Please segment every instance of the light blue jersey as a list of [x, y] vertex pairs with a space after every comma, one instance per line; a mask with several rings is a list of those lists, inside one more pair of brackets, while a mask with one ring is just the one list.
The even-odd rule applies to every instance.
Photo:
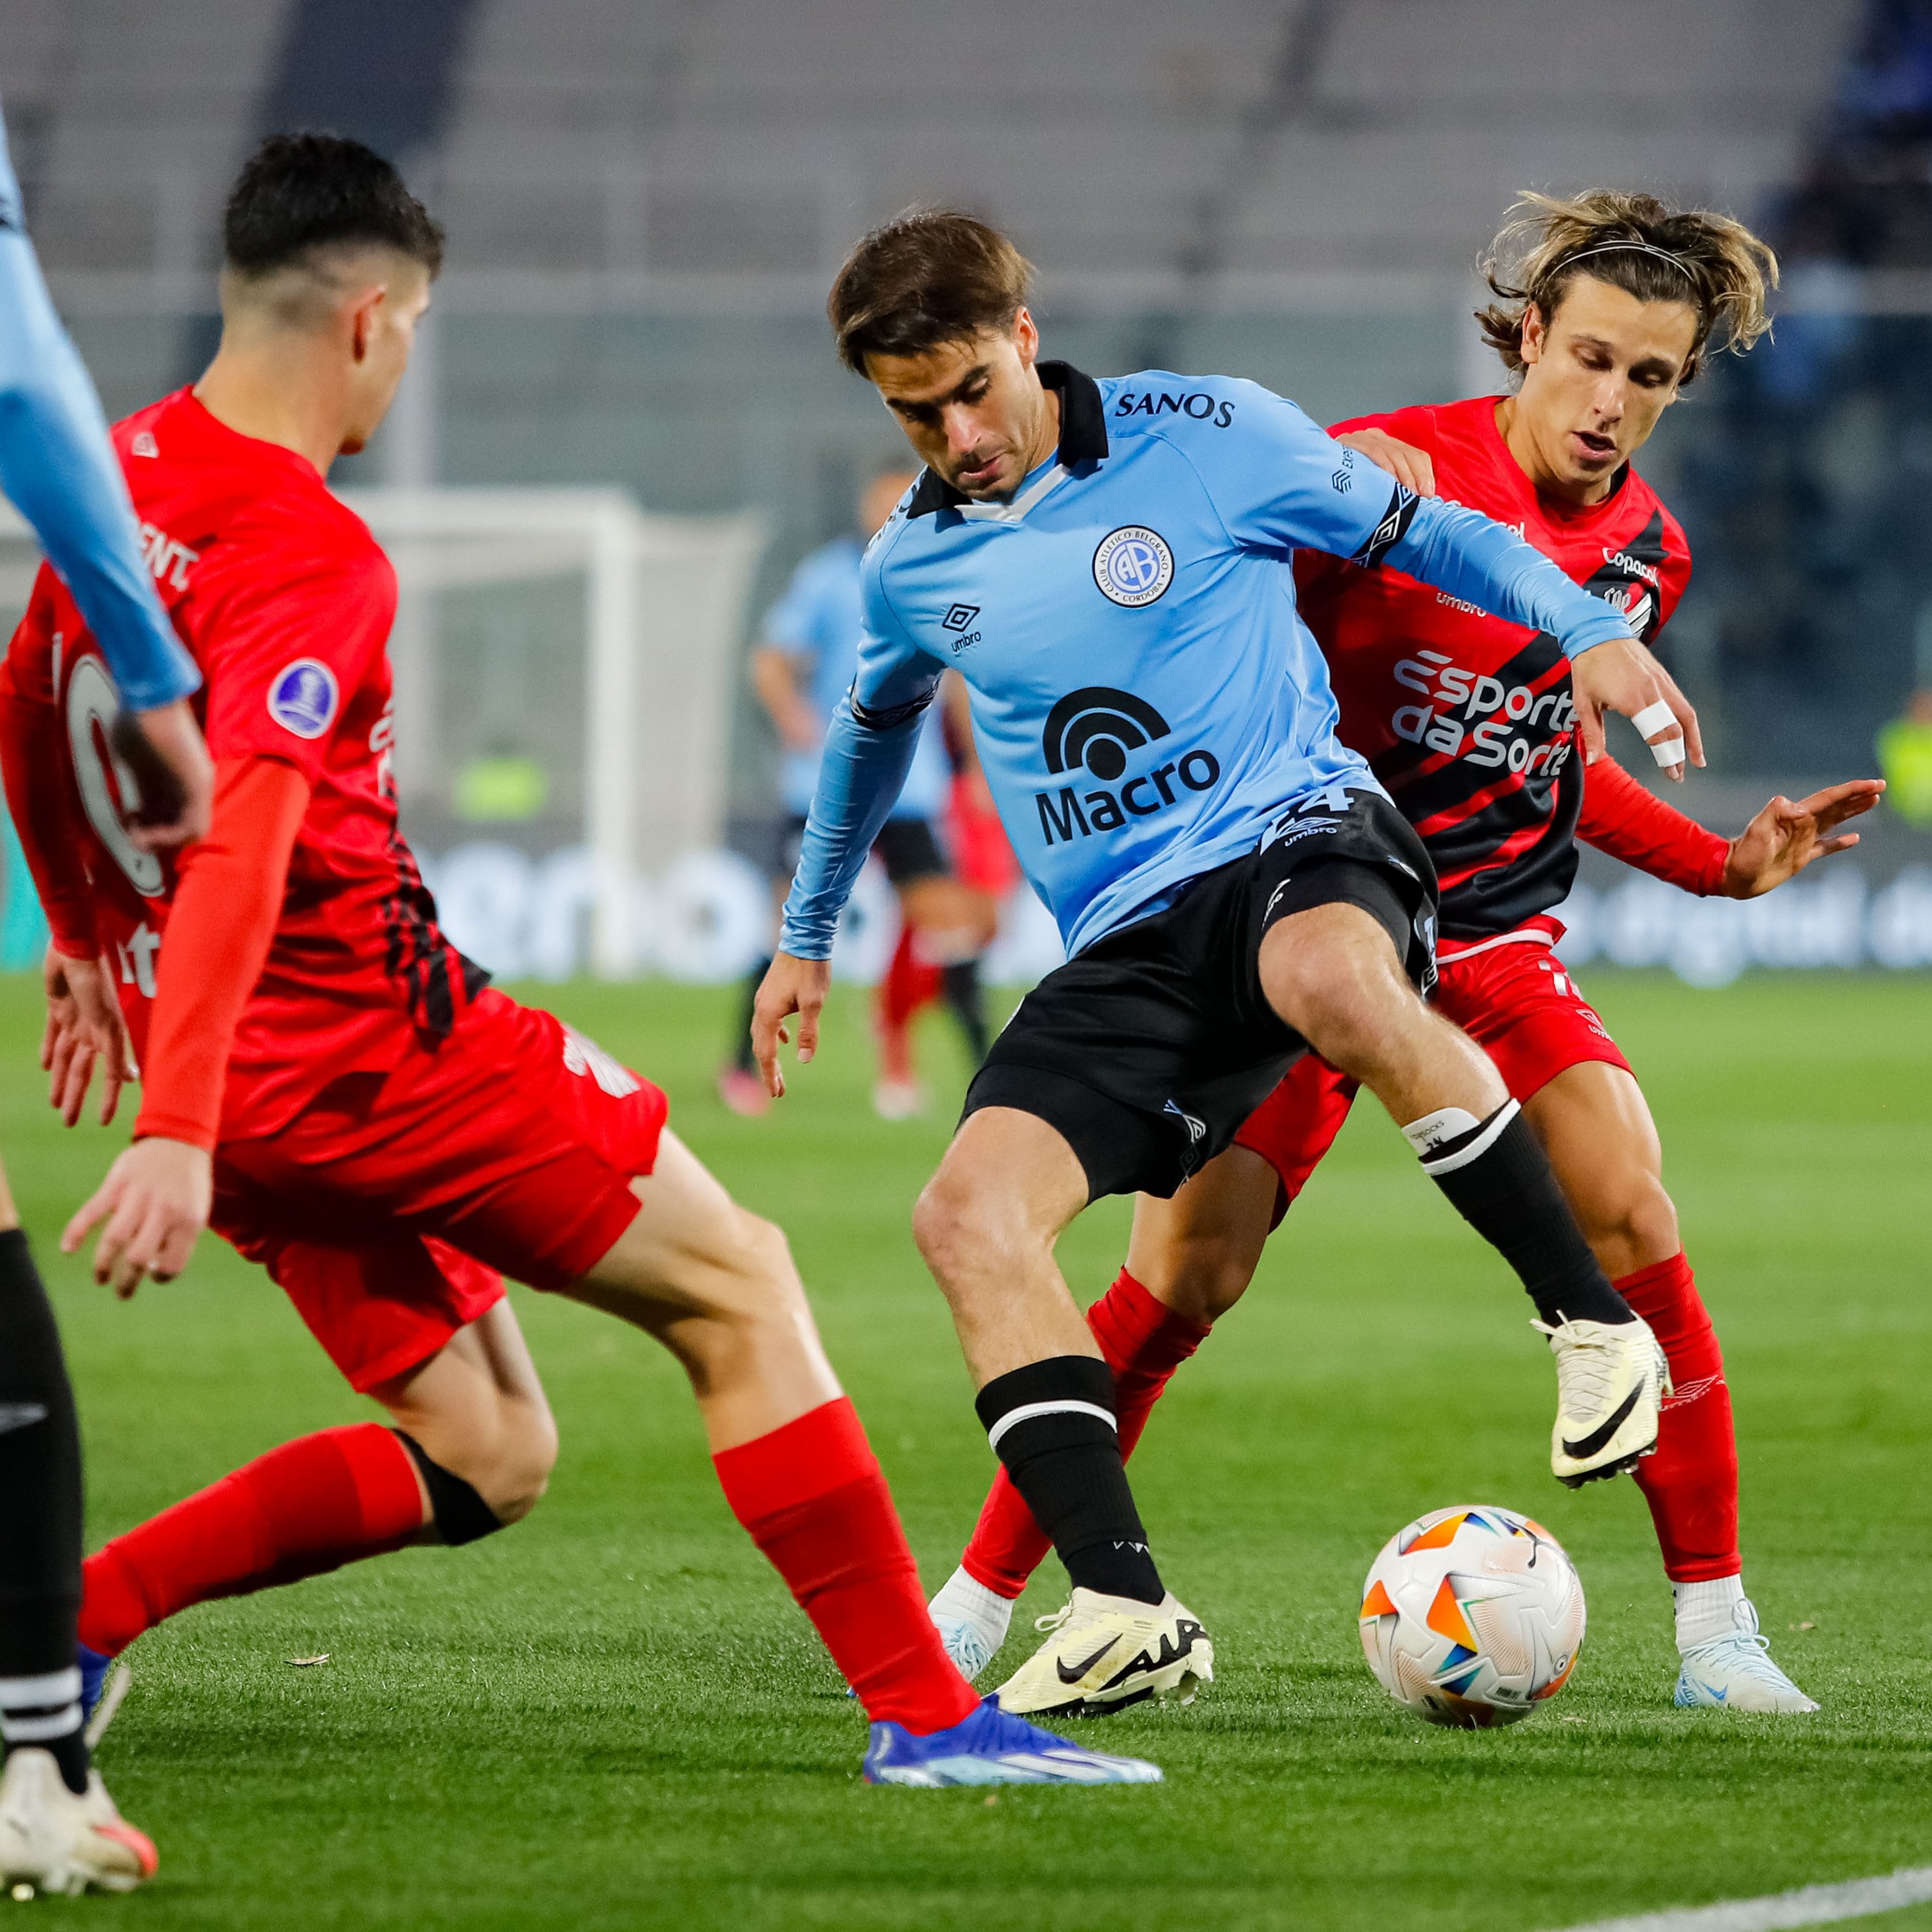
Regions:
[[52, 307], [25, 227], [20, 193], [7, 154], [4, 122], [0, 122], [0, 487], [32, 525], [98, 640], [124, 700], [133, 710], [146, 710], [191, 694], [201, 682], [193, 660], [176, 636], [155, 593], [126, 489], [94, 388]]
[[[855, 537], [844, 536], [827, 543], [802, 560], [764, 622], [764, 638], [803, 666], [806, 694], [820, 717], [830, 721], [856, 676], [862, 623], [862, 569], [863, 552]], [[936, 818], [944, 811], [950, 778], [937, 719], [928, 716], [906, 780], [891, 811], [892, 818]], [[820, 754], [787, 750], [782, 766], [781, 792], [785, 809], [802, 818], [808, 811], [817, 784]]]
[[1097, 382], [1062, 364], [1040, 366], [1061, 401], [1059, 448], [1006, 502], [971, 503], [927, 471], [866, 552], [864, 637], [852, 692], [835, 716], [783, 928], [784, 950], [808, 959], [829, 957], [836, 919], [912, 754], [913, 730], [944, 667], [966, 680], [981, 760], [1022, 868], [1057, 921], [1070, 956], [1172, 902], [1189, 881], [1254, 849], [1280, 814], [1344, 789], [1379, 790], [1365, 762], [1336, 739], [1336, 711], [1323, 657], [1296, 610], [1292, 552], [1307, 548], [1399, 569], [1498, 615], [1555, 634], [1571, 655], [1630, 632], [1620, 611], [1586, 592], [1514, 532], [1462, 506], [1418, 497], [1321, 431], [1296, 406], [1246, 380], [1148, 372]]

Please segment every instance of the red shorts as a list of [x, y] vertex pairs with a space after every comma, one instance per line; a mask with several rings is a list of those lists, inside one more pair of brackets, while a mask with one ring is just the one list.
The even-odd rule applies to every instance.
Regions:
[[[1538, 920], [1502, 938], [1460, 946], [1452, 940], [1438, 957], [1438, 980], [1432, 1003], [1486, 1051], [1515, 1100], [1524, 1102], [1558, 1074], [1576, 1064], [1599, 1060], [1631, 1071], [1607, 1029], [1550, 949], [1563, 931], [1558, 921]], [[1274, 1168], [1281, 1181], [1276, 1222], [1333, 1144], [1352, 1103], [1358, 1084], [1311, 1053], [1300, 1059], [1235, 1136], [1235, 1143], [1258, 1153]]]
[[555, 1290], [580, 1277], [610, 1248], [638, 1210], [630, 1179], [652, 1172], [668, 1107], [664, 1094], [544, 1011], [526, 1008], [487, 990], [438, 1048], [411, 1044], [389, 1071], [341, 1077], [274, 1136], [222, 1142], [215, 1152], [213, 1228], [278, 1282], [351, 1386], [363, 1392], [420, 1364], [503, 1296], [502, 1276]]

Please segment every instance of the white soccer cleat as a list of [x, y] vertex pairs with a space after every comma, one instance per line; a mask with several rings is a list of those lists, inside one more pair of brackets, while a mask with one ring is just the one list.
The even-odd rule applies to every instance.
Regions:
[[0, 1780], [0, 1882], [62, 1895], [77, 1895], [91, 1888], [112, 1892], [129, 1892], [152, 1875], [158, 1864], [155, 1847], [146, 1836], [122, 1820], [97, 1771], [90, 1773], [88, 1790], [83, 1796], [69, 1792], [52, 1754], [34, 1748], [13, 1751]]
[[1648, 1324], [1637, 1318], [1626, 1324], [1610, 1324], [1590, 1321], [1567, 1321], [1557, 1327], [1532, 1320], [1532, 1327], [1547, 1336], [1556, 1360], [1559, 1387], [1558, 1412], [1552, 1438], [1552, 1468], [1559, 1480], [1571, 1488], [1622, 1473], [1656, 1448], [1660, 1405], [1672, 1388], [1666, 1360]]
[[1046, 1642], [997, 1692], [1001, 1709], [1021, 1715], [1052, 1712], [1090, 1716], [1107, 1714], [1150, 1697], [1189, 1704], [1201, 1685], [1213, 1680], [1214, 1648], [1201, 1623], [1169, 1592], [1159, 1606], [1076, 1588], [1069, 1604], [1055, 1615], [1036, 1620], [1036, 1628], [1048, 1634]]
[[992, 1661], [1006, 1640], [1013, 1612], [1013, 1602], [980, 1583], [960, 1566], [932, 1599], [928, 1610], [948, 1656], [969, 1682], [974, 1681]]
[[1673, 1701], [1677, 1708], [1718, 1708], [1750, 1713], [1799, 1714], [1817, 1712], [1820, 1706], [1803, 1693], [1768, 1656], [1769, 1640], [1760, 1634], [1756, 1610], [1748, 1598], [1740, 1598], [1731, 1612], [1734, 1630], [1685, 1648]]
[[876, 1084], [872, 1094], [874, 1112], [880, 1119], [898, 1124], [916, 1118], [923, 1112], [925, 1101], [923, 1090], [915, 1080], [883, 1077]]

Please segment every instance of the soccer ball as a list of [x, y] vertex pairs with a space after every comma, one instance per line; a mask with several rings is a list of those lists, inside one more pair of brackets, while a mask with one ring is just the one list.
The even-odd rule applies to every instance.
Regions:
[[1384, 1546], [1369, 1571], [1360, 1610], [1360, 1634], [1370, 1668], [1392, 1697], [1430, 1723], [1463, 1728], [1490, 1727], [1516, 1722], [1563, 1688], [1585, 1636], [1586, 1611], [1582, 1584], [1564, 1550], [1547, 1530], [1526, 1516], [1500, 1508], [1480, 1506], [1436, 1510], [1405, 1527]]

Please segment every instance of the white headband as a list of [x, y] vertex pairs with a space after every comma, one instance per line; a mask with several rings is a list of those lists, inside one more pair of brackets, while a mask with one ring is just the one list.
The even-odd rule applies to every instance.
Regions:
[[1696, 274], [1682, 260], [1661, 248], [1644, 242], [1631, 240], [1613, 240], [1586, 248], [1562, 259], [1546, 276], [1545, 281], [1578, 261], [1608, 252], [1640, 252], [1665, 262], [1675, 268], [1696, 286]]

